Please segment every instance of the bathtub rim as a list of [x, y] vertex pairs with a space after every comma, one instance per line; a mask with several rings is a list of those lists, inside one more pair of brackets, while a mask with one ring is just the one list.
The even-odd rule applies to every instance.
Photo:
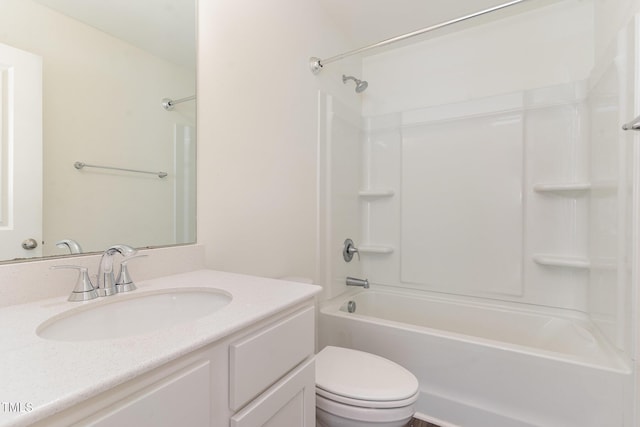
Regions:
[[[535, 305], [493, 300], [486, 301], [471, 297], [460, 296], [460, 298], [439, 293], [435, 295], [428, 291], [424, 291], [372, 284], [368, 290], [360, 289], [349, 289], [345, 292], [330, 299], [319, 303], [319, 314], [337, 317], [352, 321], [395, 327], [406, 331], [427, 333], [442, 338], [447, 338], [491, 348], [512, 352], [533, 357], [541, 357], [558, 362], [572, 364], [618, 374], [629, 375], [633, 373], [631, 363], [612, 346], [593, 321], [584, 313], [578, 311]], [[532, 347], [454, 332], [396, 321], [378, 318], [371, 316], [345, 312], [339, 309], [353, 297], [366, 292], [391, 294], [451, 304], [496, 310], [506, 312], [514, 312], [555, 317], [576, 322], [582, 325], [586, 325], [589, 332], [593, 334], [610, 363], [606, 365], [588, 361], [574, 357], [567, 353], [557, 352], [536, 347]]]

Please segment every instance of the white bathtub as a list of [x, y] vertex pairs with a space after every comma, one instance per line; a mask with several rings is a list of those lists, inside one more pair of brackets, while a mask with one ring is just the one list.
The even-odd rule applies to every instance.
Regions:
[[[574, 314], [515, 305], [510, 306], [429, 296], [421, 292], [372, 289], [352, 292], [323, 304], [319, 317], [319, 346], [334, 345], [357, 349], [381, 355], [397, 362], [413, 372], [420, 382], [421, 395], [416, 407], [420, 413], [464, 427], [630, 427], [631, 372], [626, 362], [611, 348], [586, 317]], [[347, 313], [347, 301], [356, 301], [356, 313]]]

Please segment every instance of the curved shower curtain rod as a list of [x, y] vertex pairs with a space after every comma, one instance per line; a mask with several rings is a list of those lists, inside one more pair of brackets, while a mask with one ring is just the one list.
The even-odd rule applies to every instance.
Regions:
[[337, 61], [350, 56], [362, 53], [369, 50], [385, 46], [397, 42], [421, 35], [450, 25], [470, 19], [524, 2], [529, 0], [515, 0], [480, 11], [421, 29], [409, 33], [384, 40], [377, 43], [334, 56], [326, 59], [322, 59], [315, 57], [310, 57], [310, 67], [313, 74], [318, 74], [326, 64]]

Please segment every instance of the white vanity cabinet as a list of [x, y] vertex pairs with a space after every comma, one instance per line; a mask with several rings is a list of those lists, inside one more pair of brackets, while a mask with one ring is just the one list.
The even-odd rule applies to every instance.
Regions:
[[309, 333], [314, 324], [315, 311], [311, 307], [302, 310], [256, 333], [230, 344], [230, 392], [229, 401], [231, 410], [244, 409], [232, 416], [230, 427], [274, 426], [315, 426], [315, 373], [314, 360], [307, 360], [313, 353], [315, 338], [313, 332]]
[[168, 427], [259, 427], [308, 427], [315, 426], [315, 372], [313, 356], [315, 343], [315, 311], [313, 301], [309, 301], [279, 313], [179, 358], [53, 416], [38, 422], [34, 426], [83, 426], [106, 427], [139, 426]]

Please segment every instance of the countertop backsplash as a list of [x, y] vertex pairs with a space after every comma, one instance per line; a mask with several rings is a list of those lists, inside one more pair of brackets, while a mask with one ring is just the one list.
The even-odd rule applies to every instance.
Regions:
[[[51, 270], [50, 266], [61, 265], [75, 265], [87, 267], [94, 286], [101, 254], [93, 254], [66, 258], [55, 258], [4, 264], [0, 265], [0, 308], [58, 296], [68, 295], [73, 289], [77, 279], [78, 271], [72, 270]], [[147, 280], [163, 276], [187, 272], [204, 268], [204, 246], [198, 244], [139, 250], [139, 254], [144, 254], [149, 256], [137, 259], [129, 264], [129, 269], [134, 280], [138, 281]], [[117, 274], [119, 266], [115, 265], [114, 270]], [[119, 263], [121, 257], [116, 257], [116, 263]]]

